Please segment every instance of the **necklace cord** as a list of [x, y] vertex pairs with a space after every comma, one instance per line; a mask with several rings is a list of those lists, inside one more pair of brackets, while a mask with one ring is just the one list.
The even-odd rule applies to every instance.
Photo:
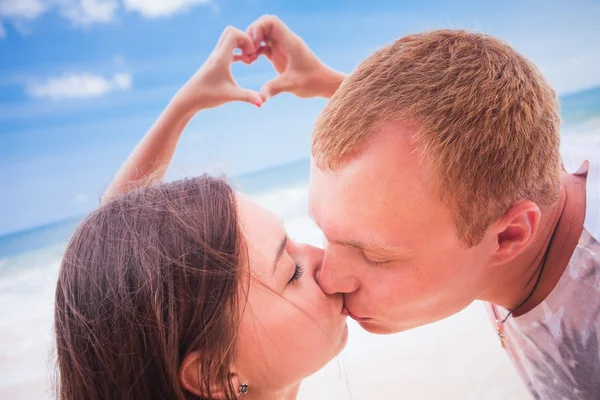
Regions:
[[[558, 221], [556, 226], [549, 241], [548, 246], [545, 253], [543, 258], [541, 264], [540, 272], [532, 289], [528, 296], [516, 307], [514, 309], [510, 310], [503, 320], [500, 321], [501, 324], [505, 323], [506, 321], [512, 314], [529, 301], [535, 292], [541, 280], [552, 245], [558, 229], [559, 224]], [[565, 200], [565, 206], [566, 204], [566, 198]]]

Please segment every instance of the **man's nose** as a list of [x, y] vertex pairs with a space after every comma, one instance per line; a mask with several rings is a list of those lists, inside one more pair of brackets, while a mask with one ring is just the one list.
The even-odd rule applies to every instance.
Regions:
[[338, 258], [331, 250], [326, 250], [320, 269], [316, 273], [316, 279], [323, 292], [327, 294], [344, 293], [351, 293], [355, 291], [359, 288], [359, 283], [357, 279], [352, 276], [349, 266], [345, 266]]

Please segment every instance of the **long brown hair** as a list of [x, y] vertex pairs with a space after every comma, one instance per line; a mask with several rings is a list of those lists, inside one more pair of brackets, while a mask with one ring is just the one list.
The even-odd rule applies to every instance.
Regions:
[[229, 369], [233, 362], [238, 319], [238, 300], [239, 268], [243, 247], [233, 192], [224, 180], [203, 176], [197, 178], [157, 185], [121, 195], [92, 213], [80, 226], [69, 243], [61, 265], [56, 292], [55, 322], [58, 368], [57, 395], [60, 400], [105, 399], [199, 399], [179, 385], [179, 370], [184, 357], [192, 351], [201, 352], [202, 390], [210, 396], [210, 387], [219, 387], [229, 399], [236, 399], [236, 391], [229, 377]]

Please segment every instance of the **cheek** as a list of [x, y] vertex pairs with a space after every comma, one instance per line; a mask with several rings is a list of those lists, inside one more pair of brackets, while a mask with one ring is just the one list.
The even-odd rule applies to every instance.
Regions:
[[337, 353], [332, 339], [333, 321], [339, 323], [339, 319], [332, 321], [332, 305], [319, 289], [310, 287], [302, 288], [290, 288], [290, 292], [285, 298], [273, 293], [266, 293], [250, 298], [247, 310], [242, 320], [239, 342], [240, 360], [251, 373], [254, 381], [259, 381], [272, 386], [283, 387], [306, 377], [319, 369]]
[[242, 318], [238, 340], [238, 365], [240, 373], [254, 385], [281, 388], [289, 381], [290, 365], [289, 361], [295, 355], [290, 353], [289, 341], [294, 339], [294, 335], [300, 335], [303, 325], [297, 323], [294, 317], [294, 311], [276, 295], [263, 295], [250, 298], [244, 314]]
[[415, 284], [411, 291], [415, 303], [415, 307], [421, 309], [424, 313], [441, 318], [457, 312], [467, 306], [476, 299], [481, 287], [481, 269], [477, 262], [477, 256], [475, 252], [460, 248], [433, 255], [423, 262], [422, 267], [415, 270], [414, 279]]
[[404, 263], [400, 262], [388, 267], [367, 267], [362, 278], [362, 286], [365, 290], [365, 299], [373, 307], [380, 310], [387, 309], [391, 311], [399, 306], [403, 308], [407, 306], [414, 307], [429, 307], [465, 295], [469, 295], [469, 290], [465, 294], [464, 288], [469, 289], [472, 276], [469, 269], [465, 267], [467, 259], [464, 254], [448, 254], [434, 253], [429, 256]]
[[296, 358], [309, 375], [320, 368], [339, 351], [336, 346], [343, 324], [344, 319], [341, 315], [342, 298], [326, 296], [315, 283], [311, 282], [303, 287], [294, 288], [289, 297], [289, 317], [293, 320], [292, 325], [297, 328], [284, 327], [288, 332], [288, 343], [290, 351], [294, 353]]
[[458, 251], [450, 251], [443, 253], [436, 253], [424, 260], [420, 267], [415, 270], [415, 275], [416, 291], [428, 293], [430, 298], [434, 301], [435, 299], [444, 300], [470, 295], [472, 287], [471, 283], [475, 275], [473, 270], [470, 266], [469, 257], [468, 253], [463, 250]]

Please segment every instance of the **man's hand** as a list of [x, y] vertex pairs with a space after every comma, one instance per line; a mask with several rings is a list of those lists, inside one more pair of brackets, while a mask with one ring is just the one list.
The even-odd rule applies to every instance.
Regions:
[[293, 32], [280, 20], [274, 16], [263, 16], [248, 27], [247, 32], [252, 39], [256, 53], [243, 51], [242, 55], [236, 56], [235, 60], [251, 63], [261, 54], [265, 55], [272, 63], [279, 76], [268, 82], [261, 89], [260, 95], [263, 101], [282, 92], [289, 92], [301, 98], [322, 97], [331, 97], [344, 79], [344, 75], [328, 67], [318, 59], [302, 39]]

